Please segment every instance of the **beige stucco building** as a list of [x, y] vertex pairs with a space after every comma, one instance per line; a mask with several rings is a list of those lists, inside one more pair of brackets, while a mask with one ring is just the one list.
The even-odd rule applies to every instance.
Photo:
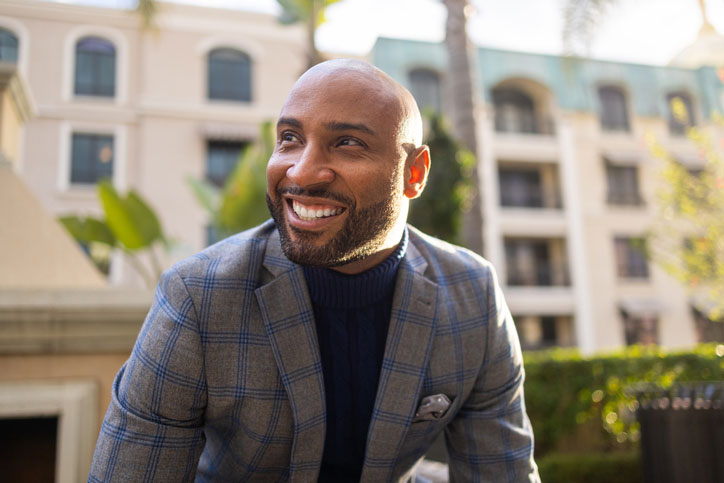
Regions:
[[[153, 28], [144, 31], [140, 17], [132, 11], [27, 0], [6, 0], [0, 7], [0, 54], [7, 53], [7, 33], [16, 39], [15, 63], [24, 78], [37, 111], [35, 117], [25, 125], [18, 147], [18, 171], [44, 206], [55, 214], [99, 214], [99, 206], [94, 187], [95, 180], [110, 176], [118, 190], [137, 189], [159, 213], [167, 236], [180, 242], [164, 259], [163, 266], [206, 246], [208, 217], [192, 194], [186, 178], [208, 178], [220, 184], [243, 147], [257, 137], [260, 122], [275, 119], [284, 97], [306, 64], [303, 27], [281, 25], [273, 15], [162, 3]], [[118, 255], [111, 264], [110, 275], [113, 284], [131, 286], [142, 283]]]
[[[685, 48], [672, 66], [649, 66], [477, 48], [477, 56], [480, 96], [483, 101], [476, 114], [480, 149], [478, 156], [482, 178], [485, 254], [497, 268], [524, 347], [577, 346], [587, 353], [634, 343], [657, 343], [667, 347], [689, 347], [698, 342], [724, 337], [723, 326], [707, 320], [695, 297], [636, 248], [657, 222], [656, 192], [661, 182], [662, 161], [652, 155], [648, 140], [656, 138], [675, 159], [691, 170], [701, 169], [706, 162], [696, 146], [685, 137], [685, 127], [673, 118], [669, 101], [676, 96], [686, 104], [695, 126], [719, 140], [724, 133], [711, 116], [724, 113], [724, 50], [712, 47], [721, 44], [723, 38], [706, 23], [696, 45]], [[374, 63], [411, 89], [420, 104], [445, 112], [449, 109], [444, 45], [395, 39], [378, 39], [371, 55]]]

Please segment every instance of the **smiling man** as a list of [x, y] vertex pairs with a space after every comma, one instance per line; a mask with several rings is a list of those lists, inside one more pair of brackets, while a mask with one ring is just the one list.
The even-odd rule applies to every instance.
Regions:
[[359, 60], [335, 60], [313, 67], [298, 80], [283, 106], [277, 125], [277, 143], [267, 168], [267, 203], [274, 220], [229, 238], [174, 266], [164, 274], [132, 355], [119, 372], [96, 449], [89, 481], [406, 481], [414, 476], [414, 468], [440, 433], [445, 433], [451, 481], [538, 481], [531, 430], [524, 407], [522, 358], [513, 323], [489, 263], [469, 251], [435, 240], [406, 225], [409, 200], [422, 194], [430, 169], [430, 152], [421, 142], [422, 126], [419, 111], [410, 93], [381, 71]]

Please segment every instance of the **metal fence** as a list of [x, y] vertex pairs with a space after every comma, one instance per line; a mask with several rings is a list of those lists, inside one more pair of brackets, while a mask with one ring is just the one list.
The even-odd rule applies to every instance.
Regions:
[[724, 483], [724, 382], [681, 383], [666, 389], [651, 385], [637, 387], [634, 392], [639, 402], [637, 416], [641, 426], [641, 446], [644, 481], [648, 483]]

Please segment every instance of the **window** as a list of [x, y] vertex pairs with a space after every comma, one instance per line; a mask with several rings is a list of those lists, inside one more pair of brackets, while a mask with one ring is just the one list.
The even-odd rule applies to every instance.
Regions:
[[658, 317], [651, 315], [641, 315], [631, 314], [624, 311], [621, 312], [624, 326], [624, 336], [626, 345], [642, 344], [645, 345], [653, 345], [658, 343]]
[[648, 279], [648, 265], [646, 255], [645, 239], [641, 238], [627, 237], [616, 237], [614, 241], [615, 247], [615, 254], [618, 276], [624, 278], [631, 278]]
[[504, 241], [507, 271], [507, 285], [512, 286], [566, 286], [570, 284], [565, 260], [565, 245], [563, 239], [506, 238]]
[[225, 100], [251, 102], [251, 61], [248, 55], [240, 51], [227, 48], [219, 48], [210, 52], [208, 58], [208, 98], [215, 100]]
[[693, 314], [695, 325], [695, 330], [698, 343], [717, 342], [724, 342], [724, 320], [716, 320], [707, 315], [708, 311], [701, 311], [696, 308], [692, 307]]
[[111, 178], [113, 173], [114, 141], [112, 136], [107, 135], [80, 133], [73, 133], [72, 138], [71, 167], [71, 184], [93, 184], [105, 178]]
[[600, 118], [602, 129], [606, 131], [630, 131], [625, 94], [620, 89], [612, 86], [603, 86], [598, 90], [601, 111]]
[[534, 103], [532, 99], [525, 93], [518, 89], [512, 88], [497, 88], [492, 91], [493, 102], [495, 109], [495, 126], [497, 131], [502, 132], [531, 133], [538, 133], [539, 131], [536, 121]]
[[674, 92], [668, 94], [666, 98], [668, 110], [668, 120], [669, 130], [672, 135], [679, 136], [685, 135], [687, 128], [695, 125], [693, 106], [691, 99], [685, 92]]
[[540, 172], [534, 169], [512, 168], [505, 168], [501, 167], [499, 171], [499, 176], [501, 205], [505, 207], [543, 207], [542, 189]]
[[79, 95], [106, 97], [115, 97], [116, 60], [116, 51], [114, 45], [102, 38], [92, 37], [86, 37], [77, 41], [75, 53], [75, 75], [74, 94]]
[[409, 72], [410, 91], [413, 95], [420, 109], [432, 109], [437, 112], [441, 111], [440, 88], [440, 80], [438, 74], [434, 71], [427, 69], [415, 69]]
[[572, 317], [564, 315], [514, 315], [514, 320], [520, 340], [521, 346], [523, 350], [539, 350], [557, 346], [569, 346], [573, 345]]
[[607, 194], [607, 200], [609, 204], [618, 205], [638, 206], [644, 204], [639, 192], [638, 175], [638, 170], [637, 166], [621, 166], [606, 162]]
[[228, 177], [232, 172], [238, 162], [242, 152], [247, 143], [238, 141], [208, 141], [207, 148], [206, 171], [206, 179], [217, 186], [223, 187]]
[[16, 63], [18, 58], [18, 39], [13, 33], [0, 27], [0, 62]]

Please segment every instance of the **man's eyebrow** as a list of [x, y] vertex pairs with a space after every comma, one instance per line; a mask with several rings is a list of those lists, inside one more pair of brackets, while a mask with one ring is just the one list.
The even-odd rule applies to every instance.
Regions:
[[298, 120], [295, 118], [279, 118], [277, 122], [277, 127], [281, 125], [286, 125], [298, 128], [302, 128], [302, 123]]
[[371, 135], [376, 135], [375, 131], [366, 125], [364, 124], [358, 124], [342, 122], [337, 122], [333, 121], [324, 124], [326, 128], [335, 131], [345, 131], [352, 130], [361, 131]]

